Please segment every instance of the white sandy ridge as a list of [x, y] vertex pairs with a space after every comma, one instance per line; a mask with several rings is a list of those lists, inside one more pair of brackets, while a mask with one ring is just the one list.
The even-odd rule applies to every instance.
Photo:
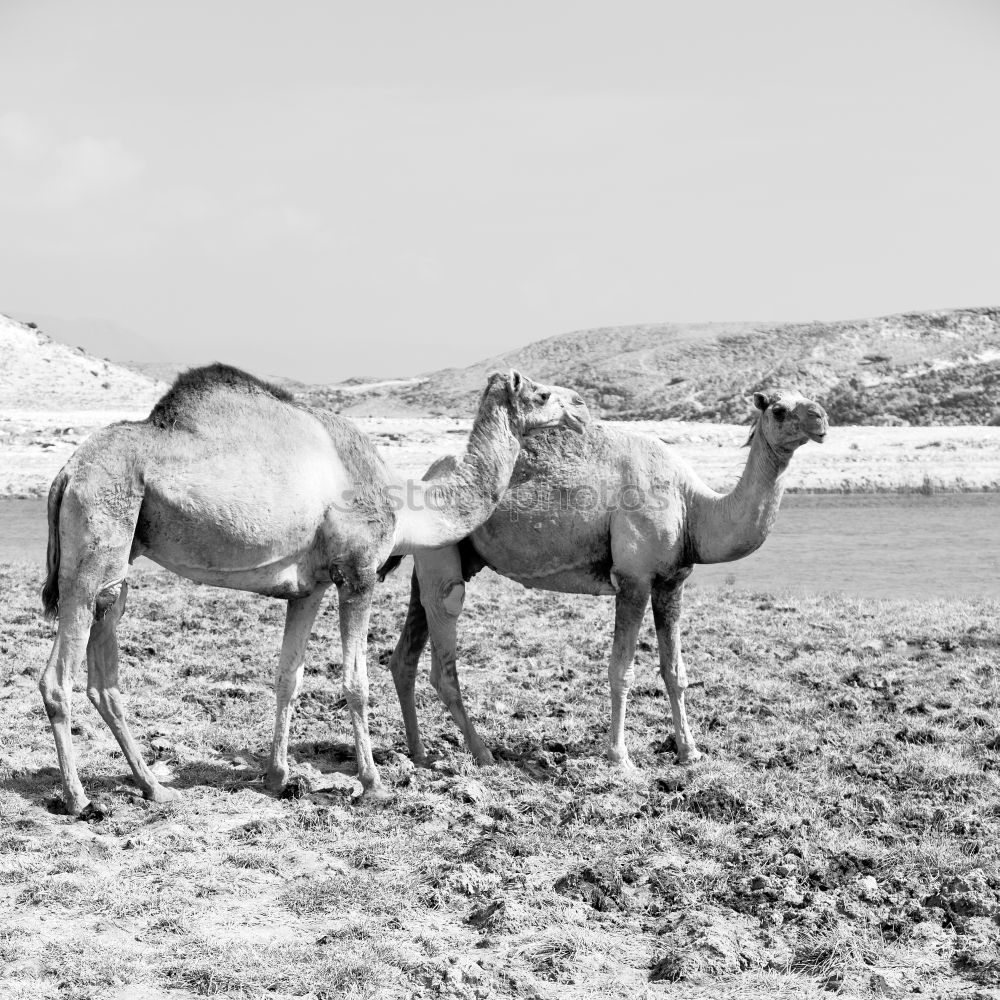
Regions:
[[0, 314], [0, 410], [61, 411], [67, 410], [142, 411], [144, 416], [165, 389], [165, 385], [106, 360], [94, 358], [79, 348], [75, 349], [52, 340], [42, 332]]
[[[45, 497], [51, 480], [79, 444], [92, 432], [119, 419], [143, 419], [167, 385], [51, 340], [40, 332], [0, 315], [0, 497]], [[949, 427], [833, 427], [826, 443], [799, 448], [788, 474], [790, 489], [832, 491], [890, 491], [900, 489], [1000, 490], [1000, 427], [953, 426]], [[354, 419], [356, 424], [372, 435], [383, 452], [401, 473], [419, 477], [437, 456], [463, 451], [472, 420], [386, 416]], [[740, 447], [746, 436], [746, 426], [668, 421], [624, 423], [627, 429], [660, 437], [685, 457], [708, 484], [717, 489], [730, 489], [740, 475], [747, 455]]]

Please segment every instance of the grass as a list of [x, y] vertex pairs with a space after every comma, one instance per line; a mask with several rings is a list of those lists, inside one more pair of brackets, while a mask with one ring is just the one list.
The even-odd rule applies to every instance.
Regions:
[[[642, 635], [626, 730], [639, 775], [621, 775], [602, 760], [608, 717], [605, 666], [612, 626], [609, 601], [529, 592], [485, 573], [471, 585], [459, 644], [467, 707], [503, 763], [476, 770], [424, 675], [418, 686], [418, 708], [434, 768], [411, 768], [386, 662], [405, 608], [406, 573], [397, 574], [378, 594], [370, 638], [373, 743], [397, 800], [381, 810], [334, 792], [278, 801], [264, 794], [260, 776], [272, 725], [271, 677], [282, 630], [280, 603], [191, 585], [162, 573], [135, 573], [120, 637], [129, 719], [149, 758], [171, 773], [185, 800], [162, 808], [137, 798], [116, 743], [78, 688], [74, 721], [81, 774], [89, 793], [111, 807], [110, 816], [91, 826], [49, 811], [59, 787], [52, 739], [34, 682], [54, 632], [37, 612], [38, 574], [0, 566], [6, 604], [0, 634], [0, 996], [116, 999], [134, 989], [165, 997], [792, 997], [905, 994], [986, 998], [1000, 985], [1000, 606], [990, 601], [883, 602], [691, 589], [684, 629], [690, 716], [706, 759], [690, 770], [672, 763], [668, 707], [656, 670], [651, 622]], [[317, 621], [291, 743], [301, 771], [352, 770], [351, 733], [339, 693], [339, 640], [333, 601]]]

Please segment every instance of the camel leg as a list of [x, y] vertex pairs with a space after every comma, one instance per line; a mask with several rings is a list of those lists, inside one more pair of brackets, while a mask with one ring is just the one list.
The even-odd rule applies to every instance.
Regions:
[[[58, 630], [50, 657], [39, 679], [39, 686], [56, 745], [66, 809], [70, 815], [78, 815], [89, 804], [77, 773], [71, 735], [72, 675], [85, 656], [90, 662], [89, 647], [94, 638], [92, 627], [97, 626], [98, 671], [103, 668], [106, 643], [102, 620], [121, 602], [123, 608], [124, 581], [142, 494], [132, 477], [134, 470], [95, 466], [86, 470], [88, 475], [72, 474], [56, 507], [49, 514], [50, 552], [50, 575], [58, 574]], [[104, 485], [109, 478], [117, 484], [111, 492]], [[115, 625], [121, 613], [120, 606], [112, 619]], [[120, 705], [115, 678], [115, 694]]]
[[668, 581], [656, 580], [652, 592], [652, 606], [659, 647], [660, 671], [666, 687], [672, 713], [678, 762], [683, 764], [696, 762], [702, 755], [696, 748], [686, 717], [684, 695], [688, 682], [680, 644], [680, 620], [684, 583], [683, 579]]
[[649, 600], [649, 588], [637, 581], [617, 575], [617, 588], [615, 612], [615, 628], [609, 670], [609, 679], [611, 698], [611, 722], [608, 752], [609, 760], [627, 770], [634, 769], [625, 740], [625, 717], [628, 694], [634, 682], [634, 658], [639, 629]]
[[358, 773], [365, 796], [370, 800], [384, 800], [391, 797], [384, 787], [373, 759], [368, 722], [369, 697], [366, 658], [368, 630], [375, 576], [373, 571], [363, 577], [338, 585], [340, 624], [343, 649], [343, 685], [355, 738]]
[[465, 709], [457, 673], [457, 623], [464, 605], [465, 587], [462, 577], [460, 554], [456, 546], [421, 554], [415, 561], [415, 570], [418, 577], [420, 598], [426, 616], [432, 647], [431, 683], [461, 731], [467, 748], [479, 766], [487, 766], [494, 763], [493, 755], [480, 738]]
[[163, 787], [152, 774], [127, 724], [118, 677], [118, 648], [116, 629], [124, 611], [128, 585], [123, 581], [117, 588], [117, 596], [110, 587], [100, 595], [113, 603], [103, 612], [100, 600], [87, 647], [88, 677], [87, 695], [113, 733], [132, 771], [135, 781], [146, 799], [159, 803], [174, 801], [181, 797], [177, 790]]
[[430, 617], [430, 628], [432, 643], [431, 683], [461, 731], [467, 748], [478, 766], [488, 766], [494, 763], [493, 755], [479, 736], [465, 709], [457, 673], [456, 642], [456, 627], [464, 596], [464, 584], [457, 583], [441, 603], [442, 612], [438, 618]]
[[49, 719], [55, 743], [62, 784], [64, 804], [68, 815], [78, 815], [89, 803], [78, 775], [71, 733], [71, 714], [73, 673], [86, 654], [93, 616], [91, 601], [64, 594], [60, 601], [60, 608], [58, 632], [46, 666], [39, 677], [39, 686], [45, 710]]
[[293, 704], [301, 689], [303, 675], [305, 650], [317, 614], [329, 585], [320, 585], [307, 597], [288, 601], [284, 633], [275, 685], [277, 707], [270, 762], [265, 777], [265, 787], [275, 794], [280, 793], [287, 783], [289, 772], [287, 756], [290, 723], [293, 710]]
[[390, 661], [390, 668], [396, 690], [404, 723], [409, 754], [415, 764], [422, 766], [426, 764], [427, 754], [420, 735], [414, 695], [415, 680], [418, 670], [419, 660], [428, 639], [428, 628], [427, 617], [421, 602], [419, 583], [415, 569], [411, 577], [410, 597], [405, 622]]

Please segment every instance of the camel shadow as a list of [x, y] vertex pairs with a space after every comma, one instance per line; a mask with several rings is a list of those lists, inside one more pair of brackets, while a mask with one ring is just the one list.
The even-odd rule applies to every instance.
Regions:
[[26, 803], [50, 812], [55, 812], [54, 802], [61, 800], [60, 772], [56, 766], [43, 766], [31, 771], [20, 771], [0, 783], [0, 788], [18, 796]]
[[593, 751], [585, 745], [553, 739], [520, 741], [516, 746], [508, 746], [501, 744], [494, 744], [490, 749], [497, 764], [504, 764], [516, 769], [537, 784], [557, 783], [564, 772], [565, 765], [572, 761], [582, 761], [593, 757]]
[[263, 784], [264, 768], [253, 764], [239, 766], [211, 761], [192, 761], [192, 762], [174, 767], [175, 777], [165, 784], [180, 791], [198, 787], [206, 787], [228, 792], [240, 791], [246, 789], [268, 796]]
[[[575, 748], [571, 751], [558, 741], [544, 740], [537, 745], [521, 746], [516, 750], [501, 746], [492, 747], [495, 763], [514, 767], [533, 780], [540, 783], [554, 778], [557, 772], [540, 761], [554, 748], [555, 755], [587, 757], [586, 751]], [[307, 741], [289, 746], [289, 751], [298, 763], [310, 765], [322, 773], [337, 772], [356, 775], [356, 757], [354, 744], [329, 741]], [[470, 756], [459, 739], [443, 733], [438, 741], [429, 741], [427, 757], [423, 764], [414, 766], [424, 774], [443, 773], [456, 773], [465, 770]], [[401, 743], [391, 747], [373, 750], [373, 758], [379, 767], [391, 766], [401, 759], [411, 761], [406, 745]]]
[[[59, 769], [52, 766], [44, 766], [31, 771], [25, 771], [0, 783], [0, 788], [18, 795], [25, 804], [56, 816], [67, 816], [64, 802]], [[118, 775], [83, 775], [85, 790], [94, 808], [87, 813], [85, 818], [91, 821], [98, 821], [112, 814], [115, 808], [112, 803], [123, 800], [143, 801], [140, 790], [132, 782], [131, 773]]]
[[[522, 741], [515, 747], [496, 744], [489, 746], [496, 764], [513, 767], [538, 784], [563, 784], [566, 780], [568, 765], [579, 765], [593, 775], [606, 768], [613, 774], [626, 774], [609, 761], [602, 749], [601, 739], [576, 742], [544, 738], [536, 740]], [[682, 765], [676, 763], [677, 748], [675, 738], [671, 736], [663, 740], [657, 740], [646, 749], [637, 751], [634, 759], [638, 765], [633, 774], [637, 776], [642, 773], [655, 777], [660, 771], [672, 774], [676, 771], [687, 773]]]
[[[353, 743], [334, 741], [304, 741], [289, 745], [289, 754], [300, 762], [308, 762], [322, 770], [317, 762], [330, 764], [332, 770], [342, 770], [342, 764], [356, 764], [356, 749]], [[392, 764], [398, 756], [407, 756], [405, 744], [399, 743], [390, 746], [372, 749], [373, 761], [380, 767]]]
[[[247, 789], [268, 797], [263, 784], [263, 769], [253, 766], [239, 767], [208, 761], [197, 761], [181, 766], [174, 766], [175, 776], [164, 785], [181, 791], [197, 787], [214, 788], [228, 793]], [[18, 796], [27, 804], [56, 815], [65, 814], [59, 770], [53, 766], [43, 766], [34, 770], [21, 772], [4, 780], [0, 785], [3, 790]], [[145, 801], [139, 788], [134, 784], [131, 773], [127, 771], [119, 774], [82, 775], [88, 797], [93, 801], [135, 800], [141, 802]]]
[[[356, 753], [353, 744], [335, 741], [318, 740], [320, 741], [303, 741], [289, 745], [289, 756], [299, 763], [308, 763], [320, 770], [343, 770], [342, 765], [349, 763], [356, 764]], [[380, 752], [373, 748], [373, 757], [379, 765]], [[380, 754], [384, 759], [384, 751]]]

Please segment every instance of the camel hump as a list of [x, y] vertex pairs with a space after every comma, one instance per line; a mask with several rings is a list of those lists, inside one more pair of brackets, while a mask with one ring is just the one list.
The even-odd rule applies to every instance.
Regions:
[[294, 397], [287, 391], [238, 368], [220, 363], [188, 369], [177, 376], [172, 386], [154, 406], [147, 420], [155, 426], [166, 429], [179, 425], [183, 426], [194, 409], [209, 396], [220, 391], [269, 396], [282, 402], [294, 403]]

